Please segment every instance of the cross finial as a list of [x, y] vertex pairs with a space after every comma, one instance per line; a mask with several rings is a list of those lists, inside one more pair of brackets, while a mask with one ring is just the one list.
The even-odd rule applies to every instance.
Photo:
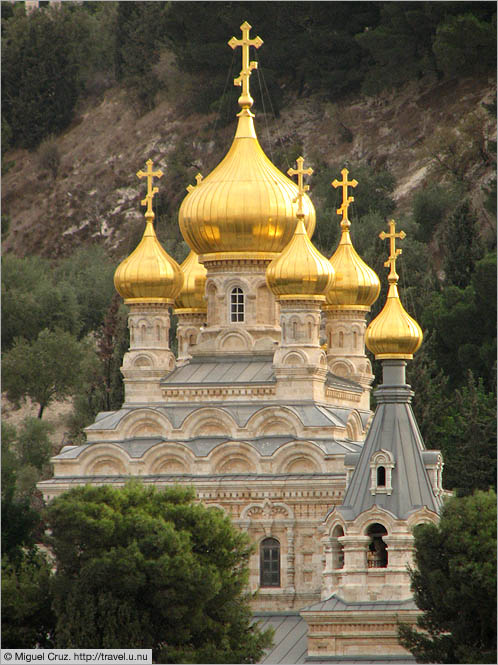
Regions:
[[306, 169], [303, 169], [304, 159], [301, 155], [296, 160], [298, 167], [297, 169], [289, 168], [287, 172], [290, 176], [294, 175], [298, 175], [298, 192], [297, 197], [292, 201], [298, 203], [298, 207], [297, 214], [298, 217], [303, 217], [304, 215], [302, 204], [302, 201], [304, 193], [309, 190], [309, 185], [304, 185], [303, 175], [312, 175], [314, 170], [310, 167]]
[[345, 229], [349, 228], [350, 224], [348, 217], [348, 207], [354, 200], [354, 196], [348, 196], [348, 186], [355, 187], [359, 184], [355, 179], [348, 181], [347, 177], [349, 173], [348, 169], [344, 168], [341, 172], [343, 179], [341, 182], [336, 179], [330, 184], [335, 188], [341, 186], [343, 191], [343, 199], [341, 207], [336, 211], [338, 215], [342, 215], [341, 227]]
[[383, 240], [389, 237], [390, 241], [390, 254], [388, 259], [384, 264], [385, 267], [390, 267], [390, 272], [388, 276], [388, 280], [390, 284], [396, 284], [399, 278], [398, 274], [396, 272], [396, 261], [398, 256], [402, 253], [402, 249], [395, 247], [395, 238], [405, 239], [406, 235], [405, 231], [395, 232], [395, 220], [389, 220], [390, 234], [383, 231], [378, 236]]
[[138, 171], [136, 175], [139, 178], [147, 177], [147, 196], [141, 201], [141, 205], [148, 206], [145, 215], [146, 219], [154, 219], [154, 213], [152, 209], [152, 202], [154, 195], [158, 192], [158, 188], [152, 186], [153, 178], [161, 178], [163, 174], [162, 170], [152, 171], [153, 162], [150, 158], [146, 163], [147, 167], [147, 171]]
[[[200, 185], [203, 179], [203, 177], [199, 172], [195, 177], [195, 179], [197, 184], [196, 186]], [[192, 185], [188, 185], [186, 189], [189, 192], [193, 191], [195, 188], [196, 187]]]
[[237, 39], [233, 37], [229, 40], [228, 45], [233, 49], [242, 46], [242, 68], [239, 77], [234, 79], [234, 85], [242, 86], [242, 93], [239, 98], [238, 102], [242, 109], [248, 109], [252, 107], [254, 101], [249, 92], [249, 78], [252, 70], [257, 68], [258, 64], [256, 61], [249, 61], [249, 47], [253, 46], [258, 49], [263, 44], [263, 40], [258, 36], [253, 39], [249, 39], [249, 33], [252, 26], [246, 21], [240, 27], [242, 34], [242, 39]]

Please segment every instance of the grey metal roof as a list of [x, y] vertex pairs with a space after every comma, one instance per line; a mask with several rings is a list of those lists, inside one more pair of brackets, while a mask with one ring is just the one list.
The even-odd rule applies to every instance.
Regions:
[[[376, 391], [378, 405], [350, 483], [347, 489], [342, 506], [337, 509], [346, 520], [353, 520], [361, 513], [376, 505], [384, 508], [400, 519], [406, 519], [411, 512], [424, 506], [438, 514], [442, 506], [441, 498], [435, 496], [424, 464], [422, 454], [425, 449], [410, 403], [413, 393], [406, 384], [394, 387], [382, 386]], [[372, 494], [370, 490], [370, 461], [372, 454], [381, 449], [387, 450], [393, 454], [395, 467], [392, 471], [392, 494]]]
[[[292, 436], [267, 435], [260, 437], [237, 439], [238, 442], [246, 443], [254, 448], [264, 457], [273, 455], [276, 450], [290, 442], [298, 443], [303, 442], [310, 442], [322, 450], [326, 455], [341, 454], [349, 454], [351, 450], [356, 451], [361, 449], [361, 445], [332, 438], [300, 438]], [[54, 459], [76, 459], [91, 446], [106, 444], [112, 444], [126, 451], [130, 458], [141, 458], [149, 449], [158, 444], [168, 440], [163, 437], [152, 436], [154, 437], [133, 438], [126, 440], [110, 440], [94, 441], [78, 446], [65, 446]], [[173, 438], [169, 440], [184, 446], [194, 453], [195, 457], [205, 457], [217, 446], [223, 443], [234, 441], [234, 439], [223, 436], [199, 437], [189, 439]]]
[[401, 601], [369, 601], [349, 603], [333, 593], [329, 598], [302, 609], [301, 612], [305, 612], [310, 611], [315, 612], [346, 611], [356, 611], [360, 610], [365, 611], [371, 610], [376, 611], [384, 609], [393, 611], [400, 610], [405, 610], [418, 609], [412, 597]]
[[[87, 431], [102, 430], [116, 430], [121, 420], [135, 410], [149, 410], [159, 412], [168, 418], [174, 429], [180, 429], [187, 417], [197, 410], [208, 408], [214, 408], [221, 409], [229, 415], [239, 427], [245, 427], [252, 416], [263, 409], [270, 407], [278, 407], [290, 410], [302, 423], [304, 427], [311, 427], [332, 426], [345, 427], [352, 408], [323, 405], [310, 400], [298, 402], [269, 401], [263, 400], [255, 402], [228, 401], [193, 403], [188, 404], [168, 403], [157, 405], [138, 405], [128, 406], [117, 411], [98, 414], [96, 422], [86, 428]], [[371, 414], [368, 411], [358, 411], [364, 425]]]
[[[257, 384], [274, 384], [276, 379], [273, 369], [273, 354], [249, 355], [243, 355], [230, 354], [223, 356], [194, 356], [189, 363], [177, 368], [160, 381], [162, 386], [169, 387], [208, 385], [227, 385], [252, 383]], [[326, 384], [331, 387], [357, 393], [362, 393], [363, 389], [359, 383], [330, 373], [327, 374]]]
[[266, 651], [262, 659], [258, 662], [263, 664], [300, 664], [306, 662], [307, 648], [307, 625], [304, 619], [297, 613], [286, 612], [284, 613], [264, 613], [256, 613], [254, 616], [259, 623], [262, 630], [272, 627], [274, 631], [273, 646]]
[[187, 364], [177, 368], [160, 382], [163, 386], [200, 385], [221, 385], [243, 383], [274, 383], [276, 379], [273, 372], [273, 355], [267, 355], [256, 356], [250, 355], [242, 355], [238, 356], [226, 355], [228, 356], [195, 357]]

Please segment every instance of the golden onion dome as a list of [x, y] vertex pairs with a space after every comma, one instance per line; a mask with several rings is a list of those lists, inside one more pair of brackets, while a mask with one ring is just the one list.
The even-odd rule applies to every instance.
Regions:
[[330, 261], [335, 271], [335, 281], [332, 287], [326, 293], [326, 303], [334, 309], [342, 309], [369, 310], [371, 306], [378, 298], [380, 291], [380, 282], [376, 273], [360, 257], [352, 244], [348, 228], [343, 228], [340, 242]]
[[395, 247], [396, 238], [404, 239], [406, 235], [403, 231], [396, 233], [394, 220], [389, 220], [390, 233], [380, 232], [380, 239], [390, 239], [390, 253], [389, 258], [384, 265], [391, 267], [388, 277], [389, 287], [388, 296], [384, 307], [377, 317], [370, 323], [366, 331], [365, 342], [368, 349], [375, 354], [376, 359], [412, 359], [413, 355], [422, 344], [423, 334], [419, 324], [406, 312], [399, 298], [397, 284], [399, 277], [396, 271], [396, 259], [403, 251]]
[[334, 269], [330, 263], [312, 244], [307, 234], [302, 218], [299, 218], [293, 238], [281, 254], [270, 263], [266, 271], [266, 280], [269, 287], [279, 300], [294, 299], [313, 299], [324, 300], [324, 294], [333, 282], [334, 276]]
[[366, 332], [365, 341], [367, 347], [374, 354], [377, 359], [389, 359], [393, 358], [404, 359], [412, 359], [414, 353], [420, 348], [423, 338], [423, 334], [419, 325], [405, 310], [400, 300], [396, 284], [390, 284], [388, 295], [384, 308], [380, 313], [369, 325]]
[[[252, 113], [244, 108], [239, 115], [238, 126], [233, 143], [228, 153], [218, 166], [195, 187], [190, 189], [180, 208], [179, 221], [181, 232], [188, 245], [201, 256], [201, 260], [220, 258], [273, 258], [283, 250], [292, 238], [296, 224], [296, 215], [293, 203], [297, 194], [297, 186], [272, 164], [261, 148], [255, 132]], [[309, 197], [305, 196], [303, 203], [307, 233], [311, 236], [315, 227], [315, 209]]]
[[126, 304], [143, 303], [163, 303], [173, 305], [175, 300], [179, 293], [183, 283], [183, 274], [179, 265], [163, 248], [157, 239], [152, 222], [153, 216], [147, 218], [146, 228], [139, 244], [129, 257], [123, 260], [116, 270], [114, 276], [114, 282], [116, 290], [123, 297]]
[[203, 265], [199, 263], [198, 256], [195, 252], [191, 251], [180, 267], [183, 274], [183, 285], [175, 304], [177, 309], [186, 312], [198, 313], [205, 312], [207, 308], [204, 298], [206, 278], [207, 271]]

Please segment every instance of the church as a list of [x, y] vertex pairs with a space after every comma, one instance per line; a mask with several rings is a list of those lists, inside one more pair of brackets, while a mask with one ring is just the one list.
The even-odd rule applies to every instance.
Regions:
[[[286, 176], [271, 163], [257, 140], [249, 77], [258, 64], [249, 60], [250, 47], [259, 48], [263, 40], [250, 37], [250, 24], [241, 25], [242, 39], [231, 38], [228, 46], [242, 50], [242, 69], [234, 84], [241, 87], [235, 135], [230, 150], [211, 173], [196, 176], [196, 186], [189, 185], [178, 215], [181, 233], [192, 251], [180, 267], [160, 244], [154, 230], [153, 198], [163, 173], [150, 162], [137, 175], [147, 181], [145, 231], [137, 248], [116, 268], [115, 287], [129, 308], [130, 347], [122, 362], [126, 400], [117, 412], [102, 412], [86, 430], [87, 442], [79, 446], [66, 445], [53, 459], [54, 477], [39, 484], [46, 501], [81, 483], [123, 485], [131, 476], [161, 488], [178, 484], [194, 486], [198, 499], [208, 507], [222, 509], [256, 546], [249, 565], [254, 614], [265, 625], [275, 626], [275, 646], [262, 662], [414, 662], [396, 641], [397, 621], [415, 622], [418, 612], [411, 596], [407, 567], [413, 556], [412, 528], [421, 522], [436, 522], [442, 505], [442, 458], [439, 451], [425, 449], [410, 405], [413, 394], [405, 379], [405, 366], [422, 343], [422, 330], [400, 303], [396, 265], [401, 249], [395, 245], [406, 236], [392, 222], [379, 236], [385, 240], [389, 290], [383, 310], [367, 327], [369, 310], [381, 292], [379, 277], [357, 254], [350, 239], [348, 210], [356, 183], [345, 168], [331, 186], [342, 188], [342, 204], [338, 211], [342, 238], [329, 261], [312, 245], [315, 211], [303, 180], [312, 174], [301, 156]], [[383, 379], [376, 391], [377, 411], [369, 409], [373, 377], [366, 347], [383, 363]], [[170, 316], [177, 316], [178, 355], [170, 351]]]

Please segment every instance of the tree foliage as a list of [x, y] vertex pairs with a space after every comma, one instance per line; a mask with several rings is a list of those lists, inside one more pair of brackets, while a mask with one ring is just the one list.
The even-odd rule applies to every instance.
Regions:
[[93, 352], [90, 346], [78, 341], [69, 333], [59, 330], [51, 331], [46, 329], [41, 331], [34, 343], [18, 337], [13, 346], [4, 356], [2, 365], [3, 371], [3, 385], [9, 400], [17, 404], [29, 397], [35, 403], [39, 405], [38, 418], [42, 417], [44, 409], [55, 399], [63, 400], [76, 391], [80, 377], [80, 368], [85, 357]]
[[245, 589], [250, 548], [248, 537], [232, 527], [230, 521], [217, 510], [210, 510], [194, 501], [192, 490], [178, 488], [161, 491], [130, 482], [124, 489], [88, 486], [77, 488], [55, 499], [48, 508], [47, 516], [52, 535], [50, 539], [57, 562], [54, 589], [57, 618], [56, 645], [63, 648], [87, 646], [112, 648], [152, 648], [154, 661], [164, 663], [195, 662], [256, 662], [269, 642], [269, 635], [252, 625]]
[[399, 631], [400, 643], [415, 656], [418, 662], [433, 663], [496, 663], [496, 493], [478, 491], [473, 496], [449, 499], [445, 505], [438, 525], [426, 524], [415, 527], [415, 568], [411, 572], [412, 587], [417, 605], [423, 612], [417, 622], [419, 630], [401, 624]]
[[41, 139], [51, 133], [58, 133], [70, 123], [79, 91], [77, 43], [84, 41], [80, 24], [72, 19], [72, 15], [68, 8], [63, 6], [56, 9], [47, 9], [35, 11], [26, 15], [20, 10], [6, 23], [2, 43], [2, 58], [4, 69], [2, 80], [3, 114], [12, 130], [14, 143], [27, 148], [34, 148]]
[[55, 619], [52, 607], [51, 579], [52, 575], [50, 564], [42, 553], [34, 548], [23, 555], [21, 560], [16, 562], [11, 561], [7, 556], [2, 556], [2, 596], [1, 600], [2, 612], [2, 648], [53, 648], [53, 631]]

